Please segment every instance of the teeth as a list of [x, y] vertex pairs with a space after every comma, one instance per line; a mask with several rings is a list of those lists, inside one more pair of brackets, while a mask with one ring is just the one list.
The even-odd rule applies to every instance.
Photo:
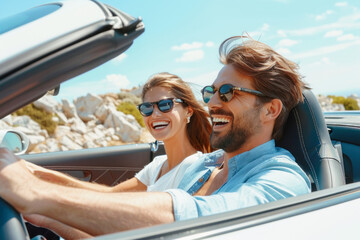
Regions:
[[229, 121], [229, 119], [223, 118], [214, 117], [212, 120], [212, 121], [218, 123], [216, 122], [228, 123]]
[[158, 121], [160, 122], [156, 122], [152, 123], [153, 127], [155, 127], [161, 125], [168, 125], [168, 122], [162, 121]]

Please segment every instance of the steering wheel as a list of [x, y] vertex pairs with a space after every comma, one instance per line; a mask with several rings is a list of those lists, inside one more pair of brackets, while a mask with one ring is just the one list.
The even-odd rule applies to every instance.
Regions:
[[29, 239], [29, 235], [28, 234], [22, 217], [14, 208], [1, 198], [0, 199], [0, 239], [15, 240], [20, 240]]

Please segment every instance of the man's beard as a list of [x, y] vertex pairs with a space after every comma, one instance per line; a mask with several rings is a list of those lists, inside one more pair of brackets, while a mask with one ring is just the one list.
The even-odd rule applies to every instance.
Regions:
[[260, 112], [256, 106], [254, 109], [251, 109], [239, 116], [235, 119], [231, 113], [226, 113], [222, 110], [215, 111], [224, 115], [232, 116], [233, 121], [230, 130], [226, 133], [217, 133], [212, 131], [210, 138], [210, 143], [213, 148], [222, 149], [226, 152], [229, 153], [233, 152], [239, 149], [246, 142], [248, 138], [255, 134], [261, 128], [259, 116]]

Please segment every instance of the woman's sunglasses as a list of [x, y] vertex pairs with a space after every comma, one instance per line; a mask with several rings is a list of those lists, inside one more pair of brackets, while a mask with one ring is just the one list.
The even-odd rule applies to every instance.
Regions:
[[201, 90], [203, 98], [204, 103], [208, 103], [215, 93], [218, 91], [219, 96], [222, 101], [227, 102], [231, 100], [233, 98], [234, 94], [234, 90], [239, 91], [245, 92], [258, 96], [266, 97], [264, 94], [259, 91], [240, 87], [236, 87], [230, 84], [224, 84], [218, 89], [217, 89], [213, 86], [206, 86]]
[[157, 105], [158, 109], [162, 112], [165, 113], [171, 111], [174, 105], [174, 103], [181, 103], [185, 102], [181, 99], [173, 98], [169, 98], [167, 99], [163, 99], [159, 101], [155, 102], [145, 102], [137, 106], [138, 109], [143, 116], [147, 117], [152, 115], [154, 109], [154, 105]]

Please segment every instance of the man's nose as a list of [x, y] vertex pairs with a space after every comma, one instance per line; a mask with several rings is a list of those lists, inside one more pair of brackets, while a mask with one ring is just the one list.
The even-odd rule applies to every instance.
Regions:
[[212, 96], [207, 104], [209, 109], [213, 108], [220, 107], [222, 106], [222, 102], [219, 96], [218, 92], [215, 92], [213, 96]]

